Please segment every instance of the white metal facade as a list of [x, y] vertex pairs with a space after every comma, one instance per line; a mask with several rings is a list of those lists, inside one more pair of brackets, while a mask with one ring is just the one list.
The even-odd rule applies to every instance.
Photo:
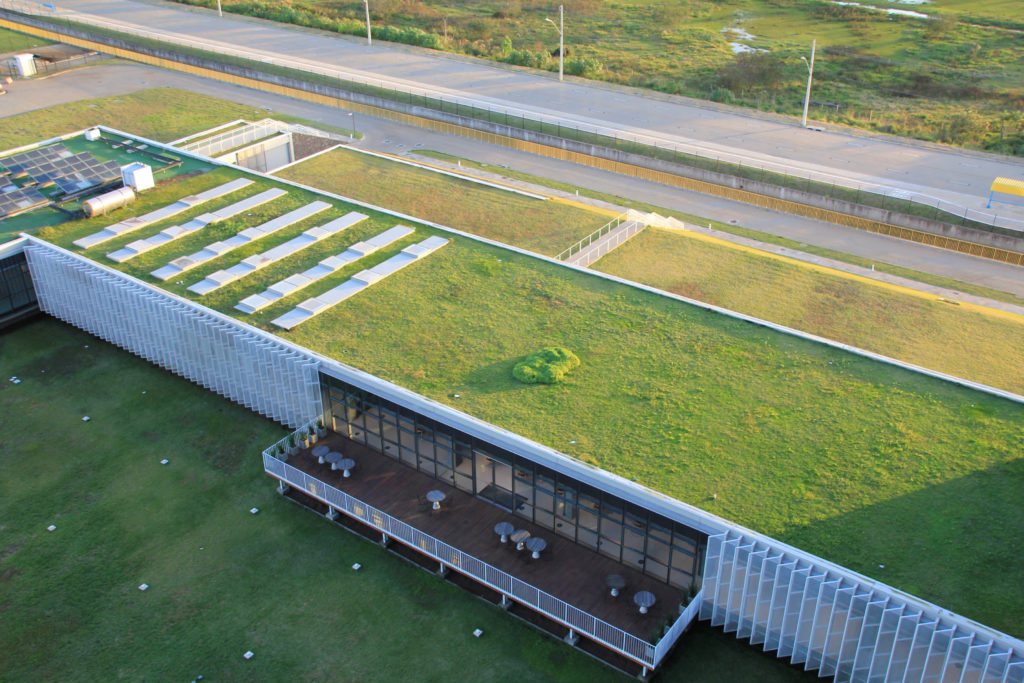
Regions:
[[1000, 633], [885, 586], [806, 555], [788, 552], [788, 547], [767, 542], [763, 537], [727, 531], [708, 539], [700, 618], [764, 649], [823, 676], [834, 676], [836, 681], [881, 682], [923, 682], [1021, 683], [1024, 679], [1024, 661]]
[[303, 424], [321, 413], [317, 359], [215, 313], [145, 285], [131, 277], [103, 267], [61, 249], [36, 240], [27, 241], [24, 248], [41, 310], [91, 333], [259, 413], [293, 428]]

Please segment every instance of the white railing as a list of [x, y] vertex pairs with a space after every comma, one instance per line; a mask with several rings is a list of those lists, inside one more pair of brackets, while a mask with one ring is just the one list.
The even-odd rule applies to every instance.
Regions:
[[270, 448], [263, 453], [264, 468], [268, 474], [337, 510], [341, 511], [459, 572], [468, 576], [584, 635], [591, 638], [649, 668], [656, 667], [691, 620], [696, 616], [701, 600], [695, 599], [656, 646], [604, 621], [443, 542], [377, 509], [274, 457]]
[[655, 647], [655, 661], [660, 663], [668, 653], [678, 639], [688, 627], [698, 616], [703, 596], [702, 590], [696, 594], [682, 611], [671, 627], [657, 643]]
[[200, 140], [180, 145], [182, 150], [211, 157], [215, 157], [227, 151], [255, 141], [275, 135], [287, 129], [287, 125], [268, 119], [257, 122], [249, 123], [241, 127]]
[[633, 221], [621, 226], [619, 230], [608, 234], [603, 238], [594, 243], [591, 248], [579, 252], [575, 257], [568, 261], [574, 265], [588, 267], [640, 232], [647, 227], [645, 223], [638, 221]]
[[292, 447], [292, 439], [294, 438], [296, 444], [300, 443], [300, 436], [304, 431], [308, 433], [315, 433], [318, 423], [322, 420], [322, 416], [317, 416], [304, 425], [301, 425], [292, 432], [286, 435], [263, 451], [264, 458], [269, 457], [276, 457], [279, 450], [287, 455]]
[[627, 219], [628, 214], [624, 213], [585, 237], [556, 256], [556, 260], [564, 261], [588, 247], [594, 242], [618, 227], [621, 223]]

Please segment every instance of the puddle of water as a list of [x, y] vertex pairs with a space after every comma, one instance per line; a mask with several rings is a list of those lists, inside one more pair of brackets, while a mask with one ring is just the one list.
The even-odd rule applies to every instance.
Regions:
[[[891, 8], [882, 8], [875, 6], [852, 1], [829, 0], [834, 4], [842, 6], [853, 6], [875, 11], [884, 12], [890, 15], [897, 15], [918, 18], [928, 19], [932, 18], [930, 15], [915, 11]], [[921, 4], [927, 0], [896, 0], [904, 4]]]

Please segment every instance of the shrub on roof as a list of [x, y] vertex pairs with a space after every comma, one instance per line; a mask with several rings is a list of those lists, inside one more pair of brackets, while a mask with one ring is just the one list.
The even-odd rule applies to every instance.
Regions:
[[522, 382], [529, 384], [541, 383], [550, 384], [561, 381], [567, 374], [580, 365], [580, 359], [571, 351], [562, 347], [547, 347], [530, 354], [522, 361], [514, 366], [512, 373], [515, 378]]

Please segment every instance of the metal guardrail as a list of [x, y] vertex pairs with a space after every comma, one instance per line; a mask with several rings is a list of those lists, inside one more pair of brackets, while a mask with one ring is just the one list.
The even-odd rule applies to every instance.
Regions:
[[349, 515], [457, 571], [470, 577], [580, 633], [589, 637], [649, 668], [656, 667], [685, 628], [696, 615], [701, 599], [694, 599], [658, 644], [661, 648], [608, 623], [441, 541], [373, 507], [272, 456], [273, 446], [263, 452], [264, 469], [268, 474]]
[[628, 214], [624, 213], [585, 237], [556, 256], [557, 260], [564, 261], [573, 255], [581, 251], [592, 244], [596, 240], [607, 234], [619, 226], [623, 221], [627, 219]]
[[181, 149], [193, 153], [211, 157], [215, 157], [222, 153], [254, 141], [269, 137], [287, 129], [287, 124], [268, 119], [264, 119], [203, 139], [180, 145]]

